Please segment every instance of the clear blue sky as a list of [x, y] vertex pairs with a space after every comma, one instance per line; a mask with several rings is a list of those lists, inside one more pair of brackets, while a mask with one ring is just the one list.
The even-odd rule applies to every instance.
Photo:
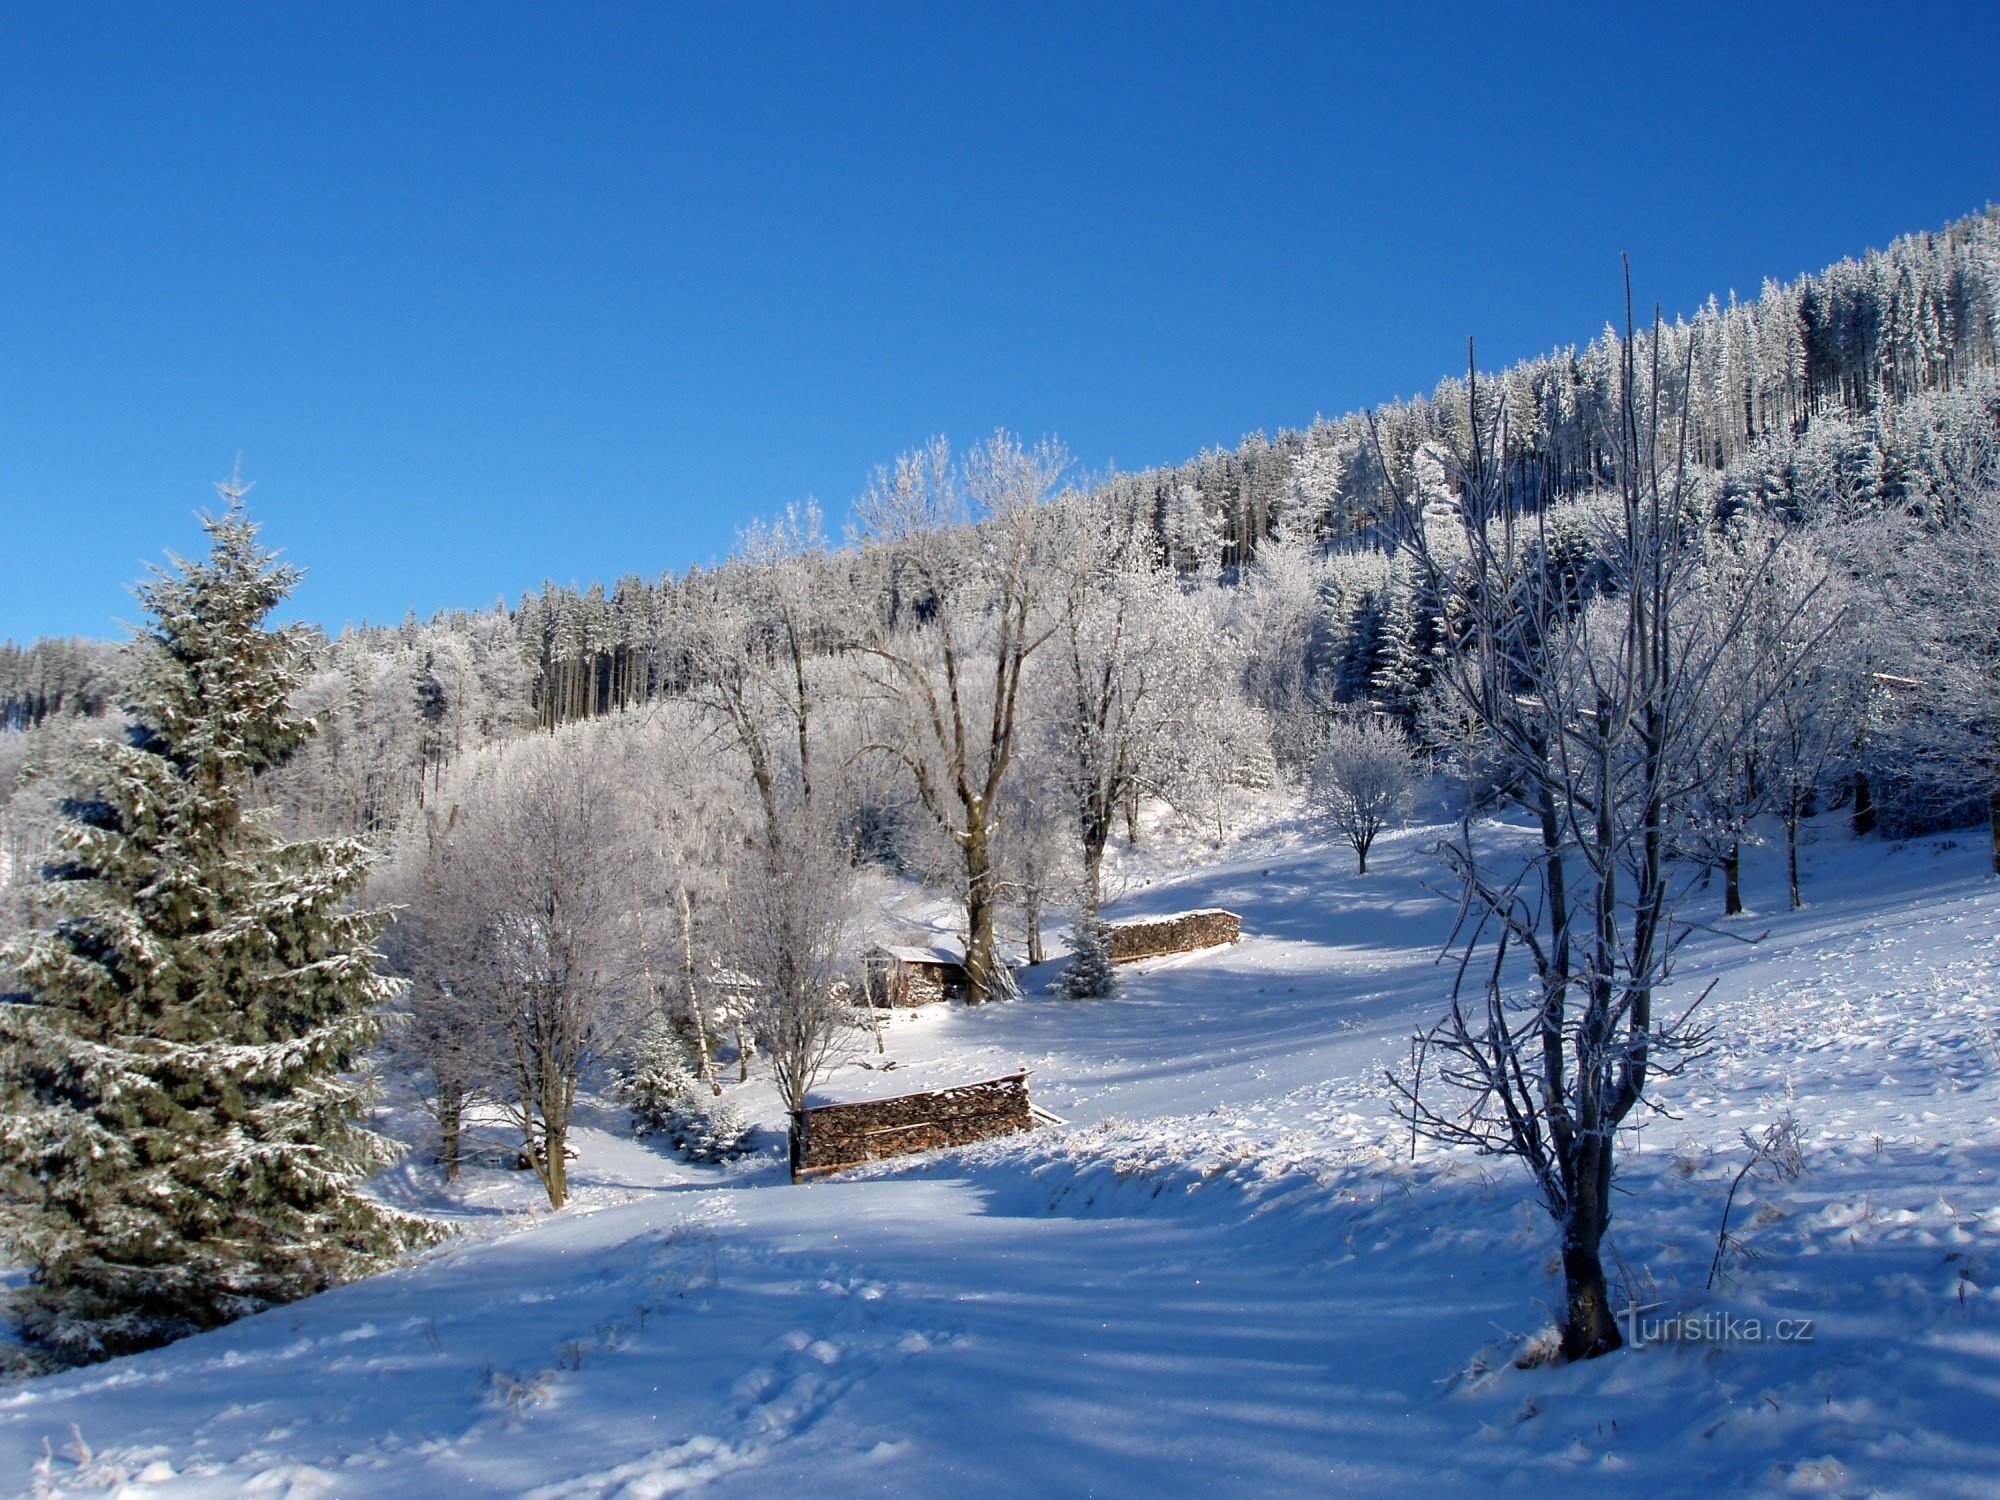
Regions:
[[813, 494], [838, 518], [874, 464], [938, 431], [962, 443], [998, 427], [1063, 438], [1086, 466], [1137, 468], [1433, 386], [1477, 333], [1486, 365], [1592, 337], [1617, 310], [1619, 252], [1632, 252], [1641, 296], [1679, 312], [1946, 221], [2000, 197], [2000, 5], [1955, 6], [1187, 6], [35, 5], [0, 7], [0, 635], [110, 632], [143, 559], [200, 545], [192, 516], [240, 450], [269, 539], [310, 570], [296, 610], [330, 625], [489, 602], [537, 584], [677, 569], [726, 554], [743, 519]]

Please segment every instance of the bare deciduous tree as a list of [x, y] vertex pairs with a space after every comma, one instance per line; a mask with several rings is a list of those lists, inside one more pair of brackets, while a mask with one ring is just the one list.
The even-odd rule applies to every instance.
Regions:
[[1953, 495], [1943, 514], [1900, 527], [1884, 582], [1912, 683], [1911, 714], [1905, 737], [1915, 757], [1950, 781], [1974, 789], [1987, 803], [1994, 873], [2000, 874], [2000, 489], [1984, 488]]
[[755, 986], [749, 1020], [758, 1046], [768, 1062], [776, 1088], [788, 1111], [796, 1111], [819, 1078], [859, 1044], [861, 1021], [849, 977], [856, 923], [852, 869], [829, 830], [811, 827], [800, 813], [776, 848], [747, 847], [732, 880], [730, 910], [732, 962]]
[[[1414, 1079], [1401, 1085], [1413, 1124], [1436, 1139], [1522, 1160], [1560, 1229], [1565, 1295], [1560, 1348], [1565, 1359], [1594, 1357], [1620, 1344], [1602, 1265], [1602, 1241], [1611, 1219], [1616, 1132], [1656, 1079], [1683, 1066], [1702, 1040], [1691, 1011], [1661, 1016], [1655, 1006], [1681, 933], [1674, 910], [1687, 876], [1669, 858], [1672, 819], [1708, 776], [1710, 681], [1738, 620], [1706, 621], [1699, 527], [1685, 482], [1685, 427], [1663, 408], [1671, 374], [1659, 368], [1660, 329], [1654, 328], [1650, 369], [1640, 370], [1628, 311], [1615, 450], [1619, 504], [1603, 538], [1601, 588], [1550, 565], [1546, 537], [1511, 505], [1503, 468], [1504, 418], [1484, 431], [1477, 380], [1470, 391], [1473, 426], [1456, 531], [1467, 556], [1457, 568], [1442, 567], [1425, 518], [1405, 517], [1404, 546], [1445, 598], [1452, 627], [1438, 676], [1480, 725], [1535, 823], [1532, 841], [1492, 855], [1470, 836], [1447, 844], [1447, 857], [1463, 882], [1462, 963], [1449, 1012], [1426, 1039], [1457, 1104], [1443, 1105]], [[1802, 657], [1818, 644], [1805, 638], [1792, 647]]]
[[1376, 719], [1342, 718], [1329, 723], [1308, 772], [1308, 795], [1311, 808], [1356, 852], [1358, 873], [1366, 874], [1369, 851], [1380, 833], [1406, 815], [1415, 791], [1418, 766], [1407, 742], [1395, 728]]
[[863, 656], [886, 731], [867, 747], [900, 763], [914, 780], [920, 804], [955, 847], [962, 868], [969, 1000], [986, 1001], [1005, 993], [1009, 983], [995, 946], [995, 925], [1001, 894], [995, 840], [1005, 782], [1019, 747], [1018, 730], [1027, 665], [1055, 629], [1038, 585], [1046, 531], [1044, 507], [1070, 461], [1050, 443], [1028, 450], [1001, 433], [955, 462], [942, 439], [904, 457], [879, 474], [857, 507], [866, 544], [861, 562], [868, 575], [854, 615], [853, 639]]
[[371, 887], [371, 893], [394, 908], [397, 916], [381, 943], [390, 965], [409, 981], [402, 1022], [387, 1034], [388, 1055], [415, 1088], [418, 1103], [437, 1131], [436, 1159], [449, 1182], [459, 1177], [466, 1115], [487, 1095], [496, 1072], [492, 1033], [472, 975], [479, 951], [478, 922], [466, 904], [466, 882], [453, 864], [455, 815], [442, 816], [435, 805], [408, 830], [415, 847], [405, 847]]
[[448, 853], [461, 944], [460, 983], [477, 1007], [495, 1057], [492, 1098], [521, 1135], [523, 1154], [557, 1209], [568, 1200], [567, 1145], [578, 1088], [591, 1069], [624, 1037], [638, 1011], [631, 967], [632, 858], [618, 781], [593, 731], [583, 729], [516, 743], [466, 789]]
[[640, 855], [636, 872], [645, 909], [637, 914], [638, 955], [646, 990], [655, 1005], [686, 1033], [699, 1079], [717, 1096], [723, 1091], [712, 1061], [716, 1040], [729, 1021], [722, 995], [711, 993], [710, 974], [728, 934], [728, 877], [733, 850], [741, 845], [749, 829], [723, 758], [726, 740], [685, 701], [671, 700], [652, 710], [624, 767], [625, 799], [633, 814]]

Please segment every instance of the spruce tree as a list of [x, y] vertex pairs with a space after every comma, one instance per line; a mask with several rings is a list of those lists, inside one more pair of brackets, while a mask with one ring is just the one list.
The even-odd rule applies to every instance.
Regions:
[[1065, 998], [1078, 1000], [1110, 997], [1117, 993], [1118, 982], [1111, 956], [1111, 934], [1109, 925], [1096, 910], [1086, 909], [1079, 916], [1073, 927], [1070, 940], [1072, 960], [1053, 982], [1055, 992]]
[[221, 486], [228, 510], [203, 522], [213, 544], [208, 559], [159, 570], [137, 590], [150, 619], [134, 639], [127, 736], [95, 743], [68, 768], [78, 793], [65, 804], [57, 857], [38, 892], [42, 920], [0, 952], [26, 991], [0, 1004], [0, 1061], [8, 1095], [0, 1132], [8, 1247], [32, 1272], [18, 1307], [25, 1336], [57, 1362], [84, 1362], [156, 1345], [361, 1274], [418, 1236], [418, 1224], [358, 1195], [359, 1179], [395, 1156], [390, 1142], [362, 1126], [370, 1086], [356, 1070], [399, 986], [380, 972], [373, 944], [384, 917], [353, 905], [370, 855], [357, 839], [287, 840], [253, 795], [257, 777], [289, 756], [316, 728], [289, 702], [303, 674], [303, 630], [262, 624], [299, 576], [260, 545], [236, 485]]

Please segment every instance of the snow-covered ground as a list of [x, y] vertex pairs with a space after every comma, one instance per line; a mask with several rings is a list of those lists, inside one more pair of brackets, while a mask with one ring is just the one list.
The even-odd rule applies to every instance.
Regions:
[[[1413, 1148], [1381, 1081], [1440, 1003], [1436, 948], [1451, 919], [1424, 828], [1385, 840], [1368, 875], [1278, 820], [1204, 866], [1132, 866], [1114, 916], [1223, 905], [1246, 918], [1237, 948], [1137, 965], [1115, 1001], [1070, 1003], [1032, 992], [1018, 1004], [901, 1014], [827, 1093], [923, 1088], [1028, 1067], [1034, 1096], [1071, 1126], [793, 1188], [773, 1157], [725, 1169], [690, 1169], [622, 1135], [609, 1115], [583, 1133], [577, 1204], [542, 1216], [518, 1175], [477, 1171], [452, 1202], [465, 1234], [393, 1272], [147, 1355], [0, 1391], [0, 1485], [19, 1491], [147, 1494], [657, 1496], [699, 1488], [754, 1495], [1552, 1494], [1753, 1490], [1948, 1495], [2000, 1492], [2000, 894], [1978, 840], [1851, 844], [1831, 824], [1808, 852], [1808, 909], [1718, 923], [1683, 950], [1682, 990], [1713, 981], [1714, 1048], [1630, 1134], [1613, 1238], [1624, 1289], [1656, 1312], [1763, 1330], [1767, 1340], [1670, 1340], [1569, 1369], [1512, 1365], [1551, 1324], [1553, 1230], [1514, 1165]], [[1731, 1224], [1743, 1241], [1721, 1287], [1704, 1290], [1725, 1192], [1746, 1153], [1740, 1135], [1789, 1111], [1803, 1127], [1809, 1175], [1745, 1183]], [[1749, 893], [1782, 900], [1777, 870], [1751, 864]], [[424, 1172], [406, 1166], [384, 1190], [427, 1194]]]

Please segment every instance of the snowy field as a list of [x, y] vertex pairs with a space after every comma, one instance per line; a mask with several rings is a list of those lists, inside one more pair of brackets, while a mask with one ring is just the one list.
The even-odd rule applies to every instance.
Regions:
[[[1622, 1297], [1767, 1338], [1667, 1340], [1573, 1368], [1513, 1366], [1552, 1323], [1554, 1230], [1515, 1165], [1413, 1149], [1381, 1078], [1438, 1008], [1446, 976], [1433, 960], [1452, 916], [1424, 828], [1385, 839], [1369, 874], [1276, 821], [1210, 863], [1128, 868], [1114, 917], [1220, 904], [1246, 918], [1239, 947], [1127, 968], [1118, 1000], [1070, 1003], [1034, 992], [1017, 1004], [903, 1014], [825, 1090], [841, 1098], [1031, 1070], [1033, 1095], [1069, 1127], [793, 1188], [774, 1154], [727, 1169], [692, 1169], [624, 1136], [608, 1111], [583, 1132], [574, 1207], [541, 1215], [521, 1174], [474, 1170], [448, 1206], [465, 1233], [396, 1271], [156, 1352], [0, 1391], [0, 1487], [30, 1494], [369, 1496], [953, 1495], [1792, 1493], [1992, 1496], [2000, 1477], [2000, 895], [1976, 838], [1854, 845], [1831, 823], [1807, 851], [1808, 909], [1734, 919], [1689, 941], [1679, 987], [1689, 995], [1713, 980], [1714, 1049], [1630, 1133], [1612, 1237]], [[1725, 1193], [1746, 1155], [1741, 1136], [1788, 1111], [1803, 1129], [1807, 1175], [1745, 1182], [1731, 1222], [1743, 1245], [1705, 1290]], [[405, 1166], [383, 1186], [391, 1196], [442, 1203], [425, 1170]], [[1782, 873], [1751, 860], [1749, 898], [1779, 904]]]

